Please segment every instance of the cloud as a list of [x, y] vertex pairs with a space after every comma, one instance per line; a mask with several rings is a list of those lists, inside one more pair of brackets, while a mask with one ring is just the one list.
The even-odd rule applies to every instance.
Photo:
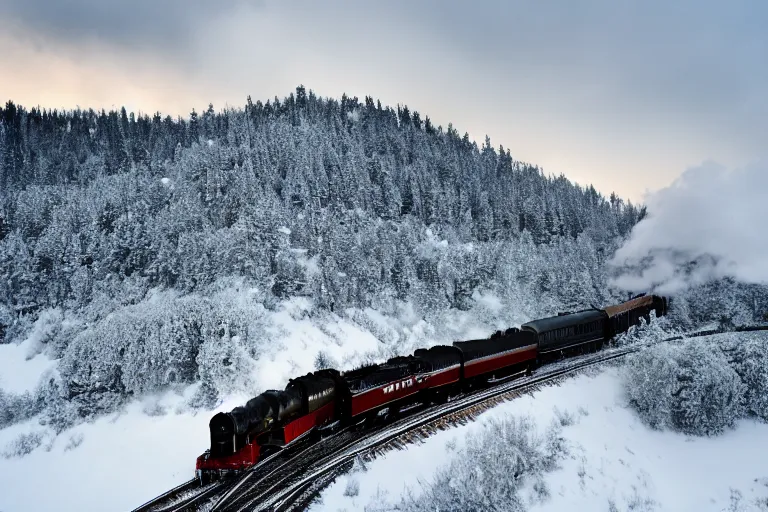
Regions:
[[1, 16], [33, 34], [42, 35], [51, 40], [68, 43], [97, 40], [102, 42], [134, 48], [152, 48], [162, 51], [173, 48], [177, 51], [183, 51], [184, 45], [197, 33], [204, 30], [206, 21], [225, 14], [239, 3], [231, 0], [219, 2], [207, 0], [136, 0], [126, 1], [104, 0], [4, 0], [0, 5]]
[[611, 264], [620, 268], [630, 266], [612, 284], [625, 289], [634, 291], [654, 289], [660, 293], [673, 293], [690, 286], [725, 277], [730, 277], [745, 283], [768, 283], [768, 237], [765, 236], [768, 218], [768, 161], [731, 171], [716, 163], [708, 162], [698, 167], [687, 170], [670, 186], [648, 197], [646, 218], [635, 226], [628, 241], [616, 253]]
[[[444, 126], [449, 122], [480, 142], [489, 133], [494, 144], [511, 148], [514, 156], [586, 184], [592, 182], [607, 195], [613, 190], [636, 201], [644, 190], [668, 185], [679, 170], [709, 157], [735, 167], [765, 156], [768, 133], [768, 41], [768, 4], [759, 0], [724, 2], [697, 0], [632, 2], [627, 0], [587, 0], [581, 1], [479, 0], [470, 4], [450, 0], [326, 1], [228, 0], [0, 0], [0, 69], [15, 70], [4, 78], [1, 92], [22, 103], [55, 107], [137, 105], [143, 110], [187, 114], [194, 107], [242, 105], [247, 95], [263, 100], [287, 94], [300, 83], [325, 96], [372, 95], [386, 104], [406, 103]], [[71, 76], [49, 80], [31, 80], [52, 61], [61, 62]], [[20, 65], [14, 45], [36, 48]], [[123, 84], [117, 87], [97, 86], [93, 82]]]

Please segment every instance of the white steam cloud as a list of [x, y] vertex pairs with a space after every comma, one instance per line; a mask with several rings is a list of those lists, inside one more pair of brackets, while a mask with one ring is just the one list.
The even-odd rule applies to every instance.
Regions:
[[652, 290], [658, 293], [672, 293], [715, 279], [730, 277], [745, 283], [768, 283], [768, 167], [765, 163], [731, 171], [715, 163], [706, 163], [699, 167], [689, 169], [669, 187], [647, 197], [647, 217], [635, 226], [628, 241], [617, 252], [609, 263], [622, 269], [622, 274], [611, 281], [613, 285], [626, 290], [639, 291]]

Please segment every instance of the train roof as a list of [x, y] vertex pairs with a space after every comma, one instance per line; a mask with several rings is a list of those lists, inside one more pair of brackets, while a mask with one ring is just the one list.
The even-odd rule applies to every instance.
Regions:
[[604, 311], [597, 309], [589, 309], [583, 311], [550, 317], [531, 321], [522, 325], [521, 328], [531, 330], [537, 333], [546, 332], [557, 329], [583, 323], [605, 319], [606, 315]]
[[358, 392], [370, 388], [375, 387], [385, 382], [402, 377], [410, 373], [414, 365], [418, 363], [418, 359], [412, 356], [399, 356], [390, 359], [382, 364], [374, 364], [361, 367], [341, 374], [341, 378], [345, 380], [350, 389], [354, 392]]
[[533, 338], [533, 334], [528, 331], [519, 330], [499, 336], [479, 339], [459, 341], [453, 342], [453, 346], [463, 350], [466, 347], [477, 346], [481, 344], [486, 344], [493, 346], [516, 344], [524, 345], [530, 343], [535, 343], [535, 339]]
[[644, 306], [653, 306], [654, 296], [650, 295], [642, 295], [620, 304], [603, 308], [609, 317], [613, 317], [633, 309]]

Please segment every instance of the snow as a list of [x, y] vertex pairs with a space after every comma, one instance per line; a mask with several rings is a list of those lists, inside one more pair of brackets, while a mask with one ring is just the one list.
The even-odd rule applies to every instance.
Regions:
[[[175, 412], [190, 391], [185, 394], [169, 393], [156, 399], [133, 403], [122, 413], [104, 417], [90, 424], [80, 425], [53, 439], [44, 434], [43, 446], [21, 458], [0, 458], [0, 479], [3, 491], [0, 495], [0, 509], [5, 512], [30, 510], [93, 511], [130, 510], [169, 489], [193, 477], [195, 459], [208, 445], [208, 422], [212, 413]], [[41, 426], [32, 421], [0, 430], [0, 447], [5, 446], [20, 434], [41, 431]], [[242, 402], [243, 397], [234, 397], [218, 407], [217, 411], [230, 409]], [[150, 415], [152, 410], [169, 409], [167, 415]]]
[[42, 312], [33, 326], [26, 338], [20, 343], [0, 344], [0, 390], [12, 393], [23, 393], [29, 391], [33, 391], [43, 375], [55, 372], [56, 360], [51, 359], [45, 355], [45, 344], [53, 332], [67, 320], [62, 318], [61, 310], [53, 309]]
[[56, 362], [42, 354], [38, 354], [27, 360], [29, 350], [32, 342], [28, 339], [19, 344], [10, 344], [0, 345], [0, 389], [12, 393], [23, 393], [27, 391], [33, 391], [43, 375], [55, 368]]
[[279, 232], [284, 234], [289, 235], [291, 234], [291, 230], [288, 228], [284, 226], [281, 226], [278, 230]]
[[170, 183], [170, 179], [166, 177], [164, 177], [160, 180], [163, 185], [168, 186]]
[[360, 113], [358, 109], [354, 109], [353, 111], [347, 112], [347, 116], [349, 120], [355, 123], [359, 122], [360, 118]]
[[321, 501], [309, 507], [312, 512], [347, 510], [363, 510], [366, 506], [397, 502], [407, 490], [419, 494], [422, 483], [428, 484], [437, 468], [445, 466], [460, 446], [489, 420], [507, 415], [528, 416], [534, 419], [542, 432], [559, 414], [572, 416], [576, 423], [563, 428], [568, 454], [557, 470], [544, 476], [552, 495], [542, 503], [531, 505], [530, 510], [545, 512], [572, 510], [611, 510], [611, 504], [618, 510], [693, 511], [719, 511], [728, 509], [734, 496], [741, 496], [742, 508], [768, 498], [768, 461], [763, 450], [754, 447], [768, 445], [768, 425], [750, 420], [739, 421], [737, 428], [717, 437], [693, 438], [668, 431], [656, 431], [646, 427], [626, 404], [622, 389], [620, 370], [613, 368], [596, 375], [584, 375], [567, 381], [559, 387], [549, 387], [501, 405], [481, 415], [478, 422], [435, 434], [422, 444], [409, 446], [407, 450], [391, 452], [338, 479], [321, 494]]
[[473, 300], [479, 305], [486, 308], [495, 313], [500, 311], [504, 306], [501, 300], [496, 296], [490, 293], [484, 293], [474, 290], [472, 296]]

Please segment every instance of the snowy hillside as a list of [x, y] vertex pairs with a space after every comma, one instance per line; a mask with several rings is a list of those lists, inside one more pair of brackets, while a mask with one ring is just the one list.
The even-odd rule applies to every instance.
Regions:
[[[693, 437], [667, 430], [650, 429], [628, 404], [622, 369], [613, 367], [601, 373], [583, 375], [500, 406], [482, 415], [476, 423], [436, 434], [424, 442], [365, 463], [358, 462], [350, 473], [337, 479], [311, 508], [311, 512], [333, 512], [434, 511], [437, 503], [441, 512], [467, 510], [466, 503], [474, 503], [478, 510], [507, 510], [554, 511], [575, 510], [700, 512], [709, 511], [768, 511], [768, 462], [761, 447], [768, 445], [768, 424], [752, 419], [741, 419], [728, 431], [717, 437]], [[521, 471], [520, 481], [514, 482], [515, 467]]]

